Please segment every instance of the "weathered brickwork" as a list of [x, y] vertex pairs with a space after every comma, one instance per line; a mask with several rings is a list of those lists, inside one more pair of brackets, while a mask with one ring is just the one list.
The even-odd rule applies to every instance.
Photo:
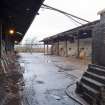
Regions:
[[[78, 52], [77, 49], [78, 49], [77, 46], [78, 48], [77, 41], [76, 39], [74, 42], [67, 41], [67, 47], [66, 45], [66, 41], [61, 41], [59, 42], [59, 46], [58, 48], [58, 43], [54, 43], [52, 46], [52, 54], [57, 55], [57, 52], [59, 52], [59, 55], [62, 56], [72, 56], [76, 57]], [[79, 44], [79, 50], [81, 50], [83, 48], [86, 54], [86, 57], [90, 59], [91, 59], [92, 49], [92, 38], [88, 38], [84, 39], [80, 39]]]
[[[99, 65], [105, 66], [105, 21], [104, 23], [105, 19], [104, 20], [102, 16], [101, 18], [103, 20], [100, 20], [100, 23], [96, 25], [95, 29], [94, 27], [93, 36], [93, 55], [92, 53], [93, 57], [93, 63], [95, 63]], [[103, 17], [105, 14], [105, 12], [103, 16], [102, 14]]]

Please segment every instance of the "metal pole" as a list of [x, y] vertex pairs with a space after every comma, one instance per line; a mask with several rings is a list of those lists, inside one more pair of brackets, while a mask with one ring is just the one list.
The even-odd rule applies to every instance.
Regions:
[[41, 4], [45, 7], [47, 8], [45, 9], [50, 9], [56, 11], [57, 11], [63, 14], [70, 15], [70, 16], [83, 21], [89, 23], [90, 21], [84, 19], [74, 15], [63, 11], [50, 6], [43, 4]]

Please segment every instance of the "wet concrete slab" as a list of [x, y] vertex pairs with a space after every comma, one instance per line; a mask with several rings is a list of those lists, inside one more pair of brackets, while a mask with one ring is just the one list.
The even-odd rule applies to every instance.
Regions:
[[76, 101], [82, 105], [90, 105], [80, 96], [82, 95], [78, 94], [75, 92], [76, 88], [76, 84], [74, 84], [72, 85], [67, 87], [66, 92], [69, 97], [74, 99]]
[[[20, 53], [19, 55], [21, 56], [19, 60], [21, 66], [25, 68], [24, 75], [23, 73], [25, 85], [23, 90], [23, 94], [22, 105], [79, 105], [79, 103], [78, 103], [71, 98], [70, 98], [67, 96], [65, 91], [67, 86], [74, 83], [74, 82], [79, 78], [74, 75], [69, 73], [68, 72], [64, 72], [63, 67], [61, 68], [60, 68], [55, 64], [54, 60], [58, 62], [62, 61], [61, 60], [61, 59], [54, 57], [54, 59], [52, 57], [48, 56], [38, 53], [32, 53], [34, 54], [26, 53]], [[75, 66], [74, 68], [71, 64], [68, 69], [67, 71], [68, 71], [70, 67], [73, 70], [71, 71], [75, 71]], [[63, 71], [63, 72], [60, 72], [60, 70]]]

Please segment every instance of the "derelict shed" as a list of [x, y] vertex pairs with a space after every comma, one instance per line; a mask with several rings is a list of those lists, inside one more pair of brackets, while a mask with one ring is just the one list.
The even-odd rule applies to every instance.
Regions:
[[43, 41], [46, 46], [47, 44], [47, 49], [46, 53], [48, 53], [48, 45], [51, 45], [51, 50], [50, 50], [51, 52], [49, 53], [62, 56], [79, 56], [80, 52], [81, 49], [85, 49], [87, 53], [87, 56], [90, 57], [91, 55], [92, 49], [91, 51], [92, 47], [91, 49], [92, 45], [92, 32], [94, 28], [94, 27], [98, 22], [99, 24], [99, 20], [92, 22], [78, 27], [64, 32], [56, 34], [56, 35], [46, 38], [41, 41]]

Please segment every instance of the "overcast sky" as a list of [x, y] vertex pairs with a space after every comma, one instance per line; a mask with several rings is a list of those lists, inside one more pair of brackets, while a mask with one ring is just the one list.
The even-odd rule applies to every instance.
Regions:
[[[58, 33], [71, 29], [78, 26], [79, 25], [75, 23], [70, 19], [64, 15], [60, 13], [50, 10], [46, 9], [45, 9], [40, 9], [39, 11], [39, 15], [37, 15], [29, 29], [26, 34], [23, 40], [24, 43], [27, 40], [35, 38], [38, 40], [40, 40], [46, 37], [57, 34]], [[105, 8], [105, 0], [45, 0], [44, 4], [46, 4], [55, 8], [62, 10], [71, 14], [73, 14], [77, 16], [85, 19], [89, 21], [93, 21], [99, 19], [99, 15], [98, 17], [97, 12]]]

